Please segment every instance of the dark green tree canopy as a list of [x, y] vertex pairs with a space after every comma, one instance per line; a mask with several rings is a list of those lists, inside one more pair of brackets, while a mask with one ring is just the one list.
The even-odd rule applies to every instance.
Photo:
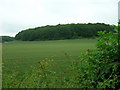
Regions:
[[7, 42], [15, 40], [14, 37], [6, 36], [0, 36], [0, 42]]
[[47, 40], [54, 40], [69, 39], [73, 39], [82, 37], [84, 38], [95, 37], [97, 36], [97, 32], [100, 31], [104, 31], [104, 30], [108, 32], [110, 31], [114, 31], [114, 27], [110, 25], [102, 23], [93, 23], [83, 24], [77, 23], [79, 24], [63, 24], [53, 25], [55, 26], [51, 25], [50, 27], [50, 25], [39, 27], [34, 28], [30, 29], [24, 30], [18, 33], [15, 37], [15, 39], [25, 41], [32, 41]]

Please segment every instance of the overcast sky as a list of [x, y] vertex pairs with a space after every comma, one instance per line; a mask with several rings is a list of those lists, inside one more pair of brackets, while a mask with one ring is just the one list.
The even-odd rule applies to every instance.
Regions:
[[117, 25], [118, 19], [118, 1], [120, 0], [0, 0], [0, 35], [6, 35], [13, 36], [22, 30], [29, 29], [27, 28], [32, 28], [40, 26], [49, 25], [65, 24], [72, 23], [90, 23], [88, 22], [94, 23], [101, 22], [99, 23], [113, 24]]

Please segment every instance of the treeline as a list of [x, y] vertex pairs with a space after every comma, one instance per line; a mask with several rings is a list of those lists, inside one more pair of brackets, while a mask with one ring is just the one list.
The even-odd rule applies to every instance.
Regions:
[[3, 42], [7, 42], [15, 40], [14, 37], [6, 36], [0, 36], [0, 43]]
[[97, 32], [99, 31], [103, 31], [106, 30], [107, 32], [115, 30], [114, 29], [114, 27], [110, 25], [102, 23], [93, 23], [83, 24], [77, 23], [79, 24], [59, 24], [54, 26], [50, 25], [52, 26], [49, 25], [35, 28], [24, 30], [18, 33], [15, 37], [16, 40], [28, 41], [32, 41], [47, 40], [53, 40], [74, 39], [83, 37], [84, 38], [95, 37], [97, 36]]

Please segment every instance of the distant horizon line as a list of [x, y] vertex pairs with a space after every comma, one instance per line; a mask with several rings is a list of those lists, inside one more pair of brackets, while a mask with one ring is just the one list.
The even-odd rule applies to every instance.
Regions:
[[[20, 31], [23, 31], [29, 29], [37, 28], [47, 26], [55, 26], [60, 24], [60, 25], [73, 24], [90, 24], [88, 23], [95, 24], [100, 23], [100, 24], [113, 25], [117, 26], [117, 24], [111, 24], [100, 22], [102, 23], [98, 22], [92, 23], [93, 22], [90, 22], [86, 23], [61, 23], [55, 24], [51, 24], [47, 25], [49, 24], [38, 26], [33, 27], [22, 30]], [[14, 35], [6, 35], [8, 34], [4, 35], [5, 34], [1, 35], [0, 34], [0, 38], [2, 36], [6, 36], [15, 37], [17, 33]], [[20, 32], [19, 30], [18, 34]]]

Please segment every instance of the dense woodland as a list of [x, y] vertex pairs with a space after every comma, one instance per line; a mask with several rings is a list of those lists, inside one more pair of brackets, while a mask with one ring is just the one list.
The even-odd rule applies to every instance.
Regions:
[[25, 30], [22, 31], [18, 33], [15, 37], [16, 40], [29, 41], [33, 41], [48, 40], [58, 40], [69, 39], [84, 38], [96, 37], [97, 36], [97, 32], [99, 31], [103, 31], [106, 30], [106, 32], [113, 31], [114, 29], [114, 27], [110, 25], [102, 23], [93, 23], [83, 24], [77, 23], [79, 24], [63, 24], [53, 25], [55, 26], [51, 25], [51, 26], [49, 25], [40, 27], [32, 28]]

